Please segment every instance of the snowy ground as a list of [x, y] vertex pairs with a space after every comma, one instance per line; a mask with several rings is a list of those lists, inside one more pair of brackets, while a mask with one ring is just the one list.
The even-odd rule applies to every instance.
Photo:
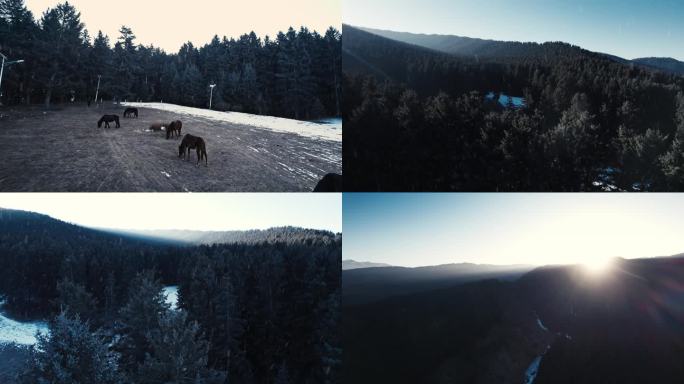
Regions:
[[178, 307], [178, 286], [168, 286], [163, 288], [163, 294], [165, 295], [166, 301], [171, 307], [173, 309], [177, 309]]
[[14, 343], [24, 345], [32, 345], [36, 343], [36, 333], [39, 331], [44, 334], [48, 332], [48, 327], [47, 323], [42, 321], [28, 322], [20, 322], [6, 317], [2, 310], [2, 302], [0, 302], [0, 344]]
[[[521, 108], [526, 106], [525, 99], [522, 97], [509, 96], [504, 94], [500, 94], [498, 101], [503, 107], [508, 107], [511, 102], [514, 108]], [[494, 92], [491, 92], [486, 95], [486, 99], [491, 100], [493, 99], [495, 95]]]
[[286, 133], [292, 133], [307, 137], [340, 142], [342, 141], [342, 123], [341, 119], [324, 119], [317, 122], [309, 122], [268, 116], [264, 116], [233, 112], [225, 112], [181, 106], [172, 104], [160, 103], [122, 103], [122, 105], [131, 107], [157, 109], [174, 113], [183, 116], [200, 117], [219, 122], [242, 125]]

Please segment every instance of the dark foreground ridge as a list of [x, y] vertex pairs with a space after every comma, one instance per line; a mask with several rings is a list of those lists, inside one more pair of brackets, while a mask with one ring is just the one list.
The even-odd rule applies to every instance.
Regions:
[[[407, 294], [392, 295], [373, 303], [356, 305], [347, 300], [346, 282], [353, 271], [343, 271], [343, 338], [344, 352], [343, 381], [359, 383], [391, 382], [396, 383], [524, 383], [528, 373], [535, 373], [534, 383], [642, 383], [647, 382], [680, 383], [684, 378], [680, 363], [684, 355], [680, 347], [684, 339], [683, 320], [677, 299], [682, 293], [680, 281], [684, 278], [684, 258], [680, 255], [672, 257], [630, 260], [616, 259], [611, 267], [602, 274], [594, 274], [579, 266], [542, 267], [529, 272], [514, 280], [490, 279], [464, 283], [454, 279], [451, 287]], [[530, 369], [536, 358], [542, 359], [538, 369]]]

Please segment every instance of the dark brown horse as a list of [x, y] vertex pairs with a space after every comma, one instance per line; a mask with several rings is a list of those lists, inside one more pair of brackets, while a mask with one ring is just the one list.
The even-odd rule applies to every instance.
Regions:
[[179, 146], [179, 158], [186, 158], [189, 162], [190, 150], [195, 148], [197, 155], [197, 163], [198, 167], [202, 158], [206, 159], [205, 160], [205, 165], [208, 166], [208, 161], [205, 142], [201, 137], [194, 136], [190, 134], [186, 134], [183, 138], [181, 143]]
[[138, 110], [139, 109], [130, 107], [130, 108], [125, 109], [124, 114], [123, 113], [124, 118], [135, 116], [133, 117], [138, 118]]
[[152, 123], [154, 124], [150, 125], [149, 129], [156, 132], [161, 131], [164, 126], [165, 128], [165, 124], [161, 123]]
[[177, 120], [172, 122], [167, 126], [166, 131], [166, 139], [168, 140], [169, 138], [174, 136], [175, 133], [176, 137], [180, 137], [181, 135], [182, 123], [180, 120]]
[[109, 125], [110, 122], [115, 122], [116, 124], [116, 128], [120, 128], [119, 118], [118, 115], [103, 115], [99, 121], [98, 122], [98, 128], [99, 128], [103, 127], [102, 126], [103, 121], [105, 125], [105, 128], [110, 128]]

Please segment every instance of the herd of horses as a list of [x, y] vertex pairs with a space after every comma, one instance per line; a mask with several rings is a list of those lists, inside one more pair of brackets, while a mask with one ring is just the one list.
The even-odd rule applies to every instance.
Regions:
[[[208, 166], [208, 160], [206, 148], [206, 144], [203, 138], [189, 134], [185, 134], [179, 146], [179, 157], [189, 161], [190, 159], [190, 151], [195, 150], [197, 154], [197, 164], [198, 166], [203, 158], [205, 165]], [[180, 138], [183, 125], [180, 120], [175, 120], [168, 124], [160, 123], [153, 123], [148, 129], [156, 132], [166, 130], [166, 140], [172, 137]], [[110, 123], [114, 122], [117, 129], [121, 127], [118, 115], [103, 115], [97, 123], [98, 128], [102, 128], [104, 122], [104, 128], [110, 128]], [[137, 108], [126, 108], [123, 114], [124, 118], [138, 118], [139, 112]]]
[[[206, 144], [203, 138], [185, 133], [178, 148], [178, 156], [183, 159], [189, 161], [191, 150], [195, 150], [197, 155], [197, 165], [198, 167], [203, 159], [208, 168], [208, 162]], [[316, 185], [313, 192], [342, 192], [342, 175], [333, 173], [328, 173]], [[183, 125], [180, 120], [175, 120], [168, 124], [160, 123], [154, 123], [148, 128], [152, 131], [157, 132], [165, 130], [167, 140], [172, 137], [180, 138]], [[115, 128], [120, 128], [119, 115], [103, 115], [97, 123], [98, 128], [102, 128], [103, 122], [105, 128], [110, 128], [109, 123], [115, 123]], [[139, 112], [137, 108], [130, 107], [125, 109], [123, 116], [125, 118], [138, 118]]]

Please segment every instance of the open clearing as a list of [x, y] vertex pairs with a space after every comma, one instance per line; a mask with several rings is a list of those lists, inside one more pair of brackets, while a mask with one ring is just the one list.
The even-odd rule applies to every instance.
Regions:
[[[0, 191], [139, 192], [159, 191], [164, 192], [267, 192], [311, 191], [322, 177], [329, 172], [342, 173], [342, 152], [341, 129], [334, 126], [267, 117], [209, 111], [163, 104], [139, 107], [139, 118], [123, 119], [124, 106], [112, 106], [101, 108], [81, 106], [68, 106], [58, 110], [44, 111], [38, 108], [17, 108], [0, 110], [0, 138], [3, 148], [0, 169]], [[148, 132], [150, 124], [157, 122], [167, 123], [177, 119], [183, 122], [182, 132], [203, 137], [207, 144], [209, 166], [196, 167], [196, 153], [192, 151], [189, 163], [178, 158], [179, 139], [165, 139], [165, 132]], [[97, 129], [97, 120], [104, 114], [118, 114], [122, 128]]]

